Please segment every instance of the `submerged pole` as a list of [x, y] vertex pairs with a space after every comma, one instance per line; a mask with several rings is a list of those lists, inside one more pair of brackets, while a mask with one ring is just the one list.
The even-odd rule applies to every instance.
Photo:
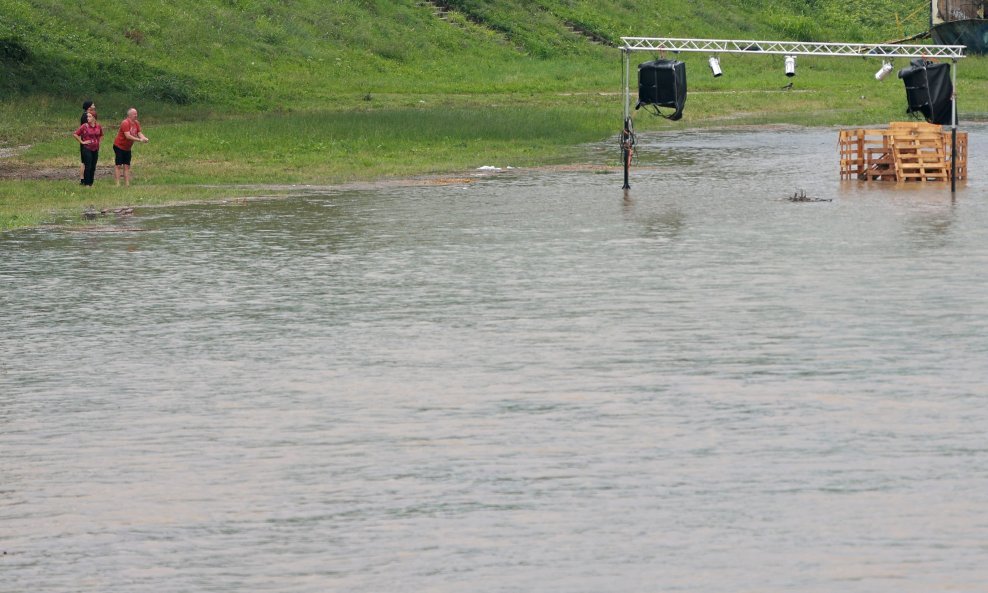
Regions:
[[951, 193], [956, 193], [956, 173], [958, 160], [957, 155], [957, 117], [956, 94], [957, 60], [954, 58], [952, 72], [952, 87], [953, 89], [951, 99], [952, 113], [951, 122], [952, 120], [951, 141]]
[[623, 58], [624, 113], [621, 136], [622, 156], [624, 179], [622, 189], [630, 189], [629, 178], [629, 172], [631, 156], [630, 121], [630, 50], [626, 48], [622, 50]]
[[623, 124], [623, 128], [620, 136], [621, 140], [622, 153], [624, 176], [624, 181], [622, 189], [630, 189], [629, 176], [631, 160], [633, 155], [635, 141], [632, 121], [630, 117], [626, 117]]

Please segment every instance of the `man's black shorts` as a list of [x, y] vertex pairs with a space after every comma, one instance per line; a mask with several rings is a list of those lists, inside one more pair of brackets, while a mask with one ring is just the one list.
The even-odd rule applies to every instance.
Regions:
[[132, 151], [122, 149], [115, 145], [114, 144], [113, 148], [115, 155], [115, 165], [118, 166], [125, 165], [129, 166], [131, 162]]

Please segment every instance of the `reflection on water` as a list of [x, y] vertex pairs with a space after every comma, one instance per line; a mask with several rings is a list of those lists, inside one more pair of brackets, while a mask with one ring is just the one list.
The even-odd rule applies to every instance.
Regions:
[[[708, 131], [646, 135], [628, 193], [621, 192], [621, 174], [511, 172], [469, 184], [313, 192], [289, 200], [146, 210], [113, 232], [27, 231], [0, 237], [0, 591], [294, 591], [628, 591], [649, 588], [666, 591], [978, 591], [988, 579], [986, 556], [988, 350], [988, 195], [978, 174], [953, 198], [940, 186], [900, 188], [838, 181], [835, 130], [784, 129], [737, 132]], [[972, 173], [988, 153], [980, 127], [971, 133]], [[832, 202], [796, 203], [785, 200], [798, 188]]]
[[624, 206], [627, 219], [642, 226], [642, 237], [672, 241], [676, 239], [685, 226], [686, 220], [685, 216], [681, 210], [673, 206], [658, 212], [648, 212], [642, 215], [636, 212], [634, 199], [625, 196]]
[[905, 226], [905, 232], [911, 236], [908, 242], [920, 247], [924, 247], [928, 249], [938, 249], [946, 246], [950, 236], [951, 228], [955, 220], [956, 203], [952, 201], [948, 203], [932, 204], [920, 209], [910, 216]]

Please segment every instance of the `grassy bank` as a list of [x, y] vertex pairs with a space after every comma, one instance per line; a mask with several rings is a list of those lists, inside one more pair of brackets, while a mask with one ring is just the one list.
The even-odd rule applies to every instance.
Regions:
[[[81, 225], [94, 223], [83, 217], [83, 211], [92, 208], [96, 210], [117, 208], [127, 206], [137, 209], [150, 206], [188, 202], [234, 200], [258, 195], [258, 191], [238, 188], [216, 188], [197, 186], [178, 186], [156, 185], [126, 189], [113, 186], [111, 180], [99, 181], [91, 189], [84, 188], [70, 182], [55, 182], [47, 180], [26, 180], [6, 181], [0, 184], [0, 230], [33, 227], [50, 224], [67, 225]], [[98, 217], [95, 223], [100, 224], [114, 219], [112, 214]]]
[[[496, 0], [458, 0], [444, 3], [455, 10], [442, 20], [418, 0], [327, 2], [309, 0], [276, 5], [248, 0], [178, 0], [156, 6], [134, 0], [93, 0], [77, 5], [43, 0], [0, 0], [0, 61], [9, 75], [0, 80], [0, 149], [15, 156], [0, 158], [0, 230], [79, 218], [80, 209], [236, 197], [244, 191], [203, 187], [209, 185], [272, 184], [322, 184], [459, 171], [485, 165], [525, 166], [569, 162], [585, 157], [579, 145], [613, 139], [621, 123], [620, 52], [592, 41], [641, 34], [779, 39], [878, 41], [916, 32], [924, 20], [891, 0], [797, 2], [677, 0], [650, 6], [607, 0], [587, 2]], [[689, 97], [683, 121], [673, 122], [637, 112], [638, 132], [737, 124], [872, 125], [904, 118], [905, 96], [901, 82], [892, 78], [878, 84], [872, 77], [880, 60], [800, 58], [793, 89], [785, 92], [781, 60], [770, 56], [722, 56], [723, 78], [710, 78], [703, 54], [682, 54], [689, 73]], [[72, 136], [80, 101], [94, 97], [109, 135], [130, 105], [137, 104], [150, 144], [135, 147], [135, 187], [117, 190], [105, 176], [113, 158], [108, 139], [101, 155], [104, 166], [94, 188], [84, 191], [75, 183], [79, 152]], [[988, 115], [988, 61], [980, 57], [961, 60], [958, 95], [962, 117]], [[676, 32], [668, 32], [669, 17], [676, 16]], [[655, 56], [635, 53], [635, 64]]]
[[[614, 123], [595, 116], [604, 106], [594, 106], [597, 96], [578, 109], [565, 109], [557, 106], [509, 105], [464, 105], [447, 97], [432, 104], [425, 99], [416, 99], [413, 106], [387, 108], [361, 105], [361, 109], [216, 116], [203, 119], [143, 124], [151, 143], [134, 147], [134, 185], [130, 188], [115, 187], [112, 178], [112, 150], [107, 143], [101, 151], [102, 164], [94, 187], [78, 187], [77, 145], [64, 135], [32, 145], [15, 157], [5, 159], [8, 178], [0, 181], [0, 230], [52, 222], [77, 223], [82, 208], [146, 205], [284, 192], [280, 190], [204, 187], [216, 185], [335, 184], [353, 181], [441, 173], [475, 168], [485, 164], [522, 166], [577, 161], [578, 145], [607, 135]], [[49, 179], [30, 179], [40, 171]]]

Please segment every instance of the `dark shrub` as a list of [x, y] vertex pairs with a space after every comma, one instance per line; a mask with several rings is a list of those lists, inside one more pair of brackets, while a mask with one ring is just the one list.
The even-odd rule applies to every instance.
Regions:
[[0, 62], [5, 62], [11, 64], [21, 64], [27, 62], [31, 56], [30, 51], [19, 39], [10, 37], [0, 38]]

